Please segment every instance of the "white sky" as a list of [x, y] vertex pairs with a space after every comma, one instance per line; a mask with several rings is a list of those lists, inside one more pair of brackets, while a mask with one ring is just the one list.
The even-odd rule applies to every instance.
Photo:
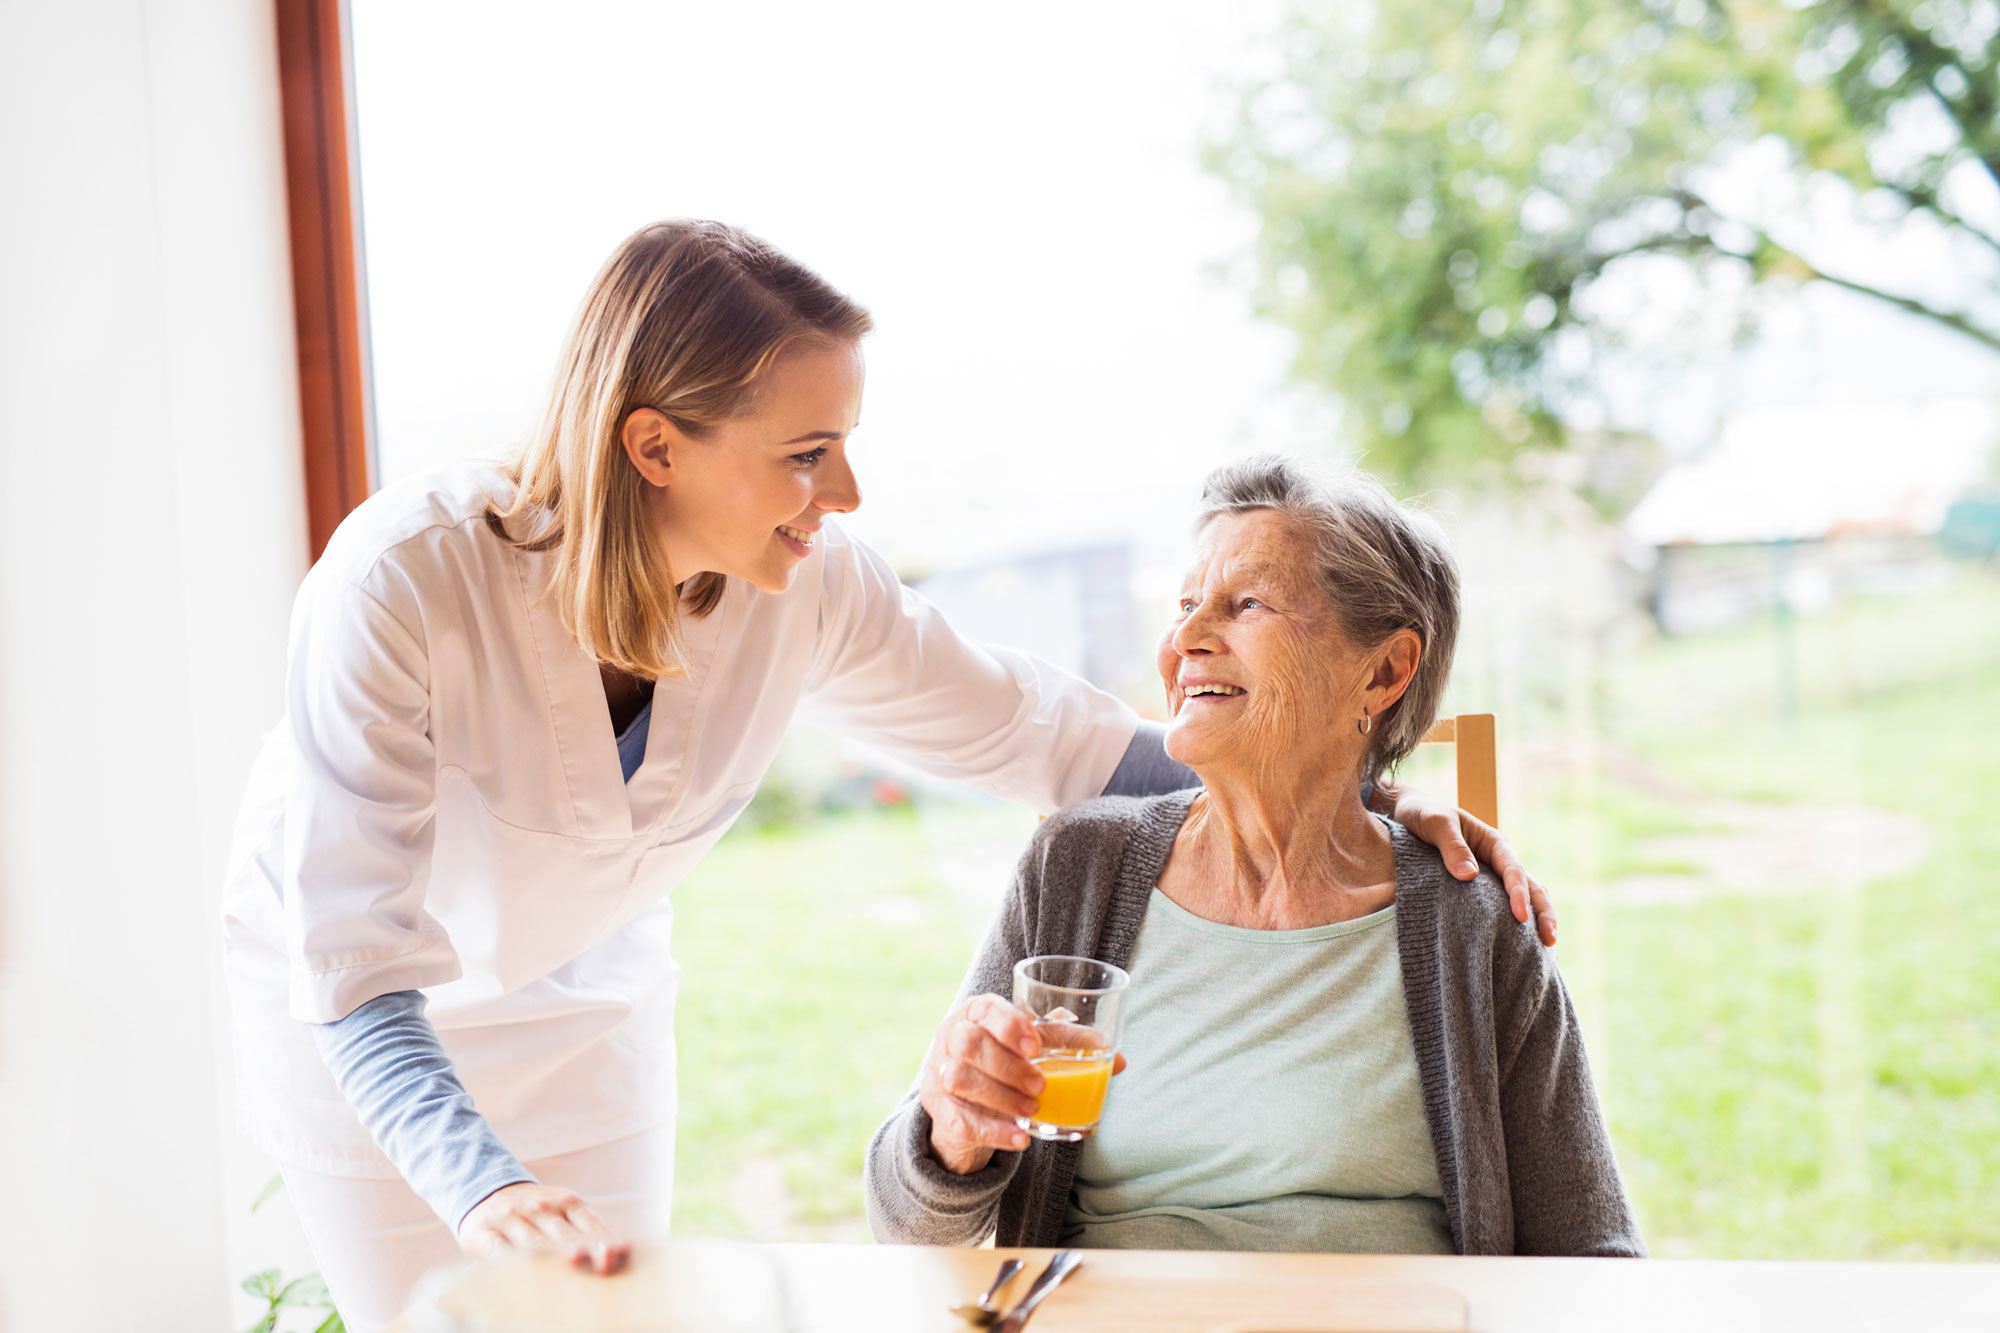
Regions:
[[1216, 85], [1252, 48], [1258, 5], [1121, 0], [981, 6], [928, 4], [391, 3], [357, 0], [353, 16], [378, 419], [385, 480], [437, 459], [502, 448], [532, 417], [570, 313], [600, 261], [629, 230], [662, 216], [705, 215], [743, 224], [790, 251], [866, 303], [877, 318], [857, 457], [866, 503], [849, 525], [900, 562], [938, 566], [1186, 513], [1201, 474], [1251, 441], [1310, 446], [1276, 402], [1291, 344], [1204, 273], [1208, 265], [1245, 251], [1250, 227], [1196, 162], [1201, 132], [1226, 111]]
[[[1240, 290], [1212, 277], [1215, 266], [1245, 254], [1253, 226], [1198, 165], [1199, 140], [1227, 117], [1222, 81], [1259, 67], [1275, 0], [1029, 0], [1003, 7], [910, 2], [683, 4], [577, 0], [559, 6], [495, 0], [354, 0], [353, 20], [377, 409], [384, 480], [446, 457], [501, 450], [530, 423], [569, 315], [603, 256], [637, 225], [676, 214], [718, 217], [757, 230], [863, 300], [878, 318], [857, 459], [867, 503], [849, 525], [906, 568], [963, 565], [997, 553], [1138, 533], [1148, 565], [1178, 565], [1180, 524], [1202, 473], [1249, 447], [1316, 448], [1332, 443], [1331, 413], [1283, 387], [1290, 337], [1252, 319]], [[2000, 363], [1952, 337], [1839, 292], [1821, 291], [1782, 309], [1754, 353], [1726, 350], [1694, 380], [1620, 388], [1672, 443], [1706, 439], [1725, 403], [1972, 394], [2000, 390]], [[1880, 243], [1867, 236], [1835, 242], [1855, 259], [1880, 258]]]

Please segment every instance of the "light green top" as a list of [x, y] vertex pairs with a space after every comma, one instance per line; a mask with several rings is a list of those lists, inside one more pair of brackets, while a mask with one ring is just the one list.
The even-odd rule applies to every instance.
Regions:
[[1192, 914], [1154, 889], [1128, 967], [1132, 979], [1121, 1046], [1130, 1068], [1114, 1080], [1098, 1131], [1083, 1147], [1062, 1242], [1088, 1247], [1415, 1253], [1453, 1253], [1406, 1013], [1393, 906], [1357, 920], [1301, 930], [1265, 931], [1223, 925]]

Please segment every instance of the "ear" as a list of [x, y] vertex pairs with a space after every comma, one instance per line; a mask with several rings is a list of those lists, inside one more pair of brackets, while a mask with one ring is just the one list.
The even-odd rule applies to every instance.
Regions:
[[687, 434], [657, 409], [642, 407], [629, 412], [621, 428], [621, 442], [628, 459], [650, 485], [661, 487], [669, 486], [676, 478], [672, 467], [677, 453], [683, 458], [691, 442]]
[[1413, 630], [1404, 629], [1396, 632], [1376, 652], [1374, 666], [1367, 687], [1371, 713], [1378, 716], [1400, 699], [1410, 685], [1422, 657], [1422, 642]]

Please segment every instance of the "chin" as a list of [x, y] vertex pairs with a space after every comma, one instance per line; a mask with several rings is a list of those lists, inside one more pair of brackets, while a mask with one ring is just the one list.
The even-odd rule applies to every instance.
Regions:
[[798, 570], [798, 564], [790, 564], [783, 568], [776, 570], [765, 568], [739, 575], [746, 581], [765, 593], [776, 595], [786, 593], [794, 583]]
[[1164, 750], [1169, 757], [1184, 765], [1195, 767], [1205, 758], [1208, 747], [1202, 744], [1198, 736], [1190, 735], [1191, 728], [1183, 724], [1170, 723], [1164, 741]]

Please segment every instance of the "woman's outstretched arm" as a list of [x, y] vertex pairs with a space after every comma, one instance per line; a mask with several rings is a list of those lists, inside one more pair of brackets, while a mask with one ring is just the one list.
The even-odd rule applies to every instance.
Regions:
[[337, 1022], [312, 1025], [315, 1041], [341, 1092], [402, 1176], [472, 1253], [513, 1247], [547, 1250], [600, 1272], [617, 1271], [629, 1257], [629, 1245], [609, 1232], [583, 1200], [568, 1190], [540, 1184], [503, 1144], [474, 1106], [424, 1011], [426, 1001], [420, 991], [405, 990], [374, 997]]

